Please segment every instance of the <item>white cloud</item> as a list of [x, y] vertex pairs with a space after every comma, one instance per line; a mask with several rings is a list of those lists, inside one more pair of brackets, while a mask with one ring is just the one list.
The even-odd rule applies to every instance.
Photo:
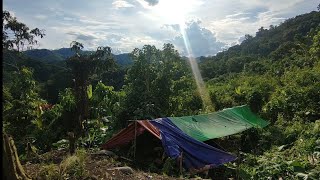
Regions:
[[67, 21], [71, 21], [75, 19], [73, 18], [67, 17], [63, 17], [63, 20]]
[[299, 3], [306, 1], [304, 0], [270, 0], [266, 1], [256, 0], [241, 0], [239, 1], [245, 5], [245, 6], [250, 7], [256, 7], [263, 6], [267, 7], [270, 11], [279, 11], [286, 10], [291, 8]]
[[233, 14], [230, 14], [218, 20], [214, 20], [207, 23], [208, 28], [216, 33], [218, 39], [230, 45], [239, 40], [243, 36], [246, 34], [256, 35], [255, 34], [260, 27], [264, 27], [267, 28], [271, 25], [276, 25], [285, 20], [285, 19], [280, 12], [268, 10], [263, 12], [258, 12], [256, 16], [249, 13], [237, 12]]
[[115, 9], [125, 8], [134, 7], [134, 5], [127, 2], [128, 1], [122, 0], [115, 0], [112, 4]]
[[152, 20], [156, 23], [167, 24], [177, 24], [186, 22], [192, 18], [193, 19], [192, 13], [193, 13], [199, 10], [204, 3], [204, 1], [200, 0], [187, 0], [189, 1], [181, 0], [160, 0], [158, 4], [151, 6], [144, 0], [137, 0], [140, 4], [142, 6], [142, 10], [140, 10], [139, 14], [143, 15], [144, 17]]
[[196, 55], [202, 55], [215, 54], [221, 46], [230, 45], [238, 43], [240, 38], [247, 34], [255, 35], [255, 33], [261, 26], [268, 27], [272, 24], [277, 25], [286, 18], [293, 17], [299, 14], [306, 13], [316, 9], [318, 2], [305, 0], [272, 0], [268, 1], [254, 0], [212, 0], [208, 1], [202, 0], [130, 0], [89, 1], [85, 0], [69, 1], [52, 0], [30, 1], [5, 0], [4, 5], [5, 9], [15, 13], [19, 21], [23, 22], [31, 28], [37, 27], [46, 30], [46, 37], [40, 40], [41, 48], [55, 48], [68, 47], [71, 41], [78, 39], [84, 41], [85, 47], [96, 49], [97, 46], [104, 46], [108, 45], [120, 52], [130, 52], [136, 47], [141, 47], [145, 44], [151, 44], [161, 48], [164, 43], [170, 42], [176, 45], [181, 52], [185, 51], [183, 41], [178, 27], [193, 19], [200, 19], [202, 23], [189, 24], [186, 29], [193, 50]]
[[158, 4], [159, 2], [159, 0], [143, 0], [146, 1], [150, 6], [154, 6]]
[[39, 14], [34, 16], [36, 19], [43, 20], [47, 19], [47, 16], [45, 15]]
[[[180, 52], [184, 55], [198, 56], [213, 55], [222, 50], [222, 49], [225, 45], [225, 44], [217, 40], [214, 33], [211, 31], [202, 26], [201, 21], [197, 20], [199, 21], [191, 21], [187, 23], [186, 24], [184, 36], [181, 33], [169, 42], [172, 42], [178, 48]], [[172, 25], [171, 28], [180, 32], [180, 27], [176, 25]], [[192, 52], [188, 52], [187, 47], [188, 46]], [[188, 54], [188, 53], [192, 53], [193, 54]]]

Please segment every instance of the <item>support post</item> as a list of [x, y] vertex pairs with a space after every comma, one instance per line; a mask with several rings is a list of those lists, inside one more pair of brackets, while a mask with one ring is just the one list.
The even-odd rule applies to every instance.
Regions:
[[134, 143], [134, 159], [135, 161], [136, 153], [136, 144], [137, 130], [137, 123], [138, 122], [134, 121], [135, 128], [135, 132]]
[[182, 166], [183, 156], [183, 152], [182, 150], [180, 157], [179, 166], [180, 176], [182, 176], [182, 169], [183, 171]]
[[237, 158], [238, 156], [237, 160], [236, 175], [236, 179], [239, 180], [239, 174], [240, 170], [239, 169], [239, 165], [241, 161], [240, 160], [240, 155], [241, 141], [241, 136], [240, 139], [240, 144], [238, 140], [237, 151]]

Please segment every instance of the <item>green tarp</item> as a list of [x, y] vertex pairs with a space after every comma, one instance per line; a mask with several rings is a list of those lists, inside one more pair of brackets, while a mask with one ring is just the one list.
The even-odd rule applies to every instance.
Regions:
[[183, 131], [190, 136], [197, 140], [201, 141], [205, 141], [211, 139], [222, 137], [238, 133], [247, 129], [254, 127], [258, 128], [262, 128], [268, 125], [269, 123], [255, 115], [246, 104], [245, 106], [240, 106], [232, 108], [225, 109], [214, 113], [200, 115], [177, 117], [169, 117], [170, 120]]

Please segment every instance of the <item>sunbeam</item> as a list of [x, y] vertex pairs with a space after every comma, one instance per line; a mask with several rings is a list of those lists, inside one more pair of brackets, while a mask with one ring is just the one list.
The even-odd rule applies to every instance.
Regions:
[[194, 77], [196, 82], [197, 88], [200, 94], [205, 112], [210, 112], [214, 111], [214, 107], [207, 90], [199, 69], [198, 64], [195, 58], [194, 57], [191, 46], [189, 41], [188, 36], [185, 29], [185, 22], [181, 22], [180, 24], [179, 22], [180, 29], [184, 42], [185, 47], [187, 51], [187, 55], [193, 74]]

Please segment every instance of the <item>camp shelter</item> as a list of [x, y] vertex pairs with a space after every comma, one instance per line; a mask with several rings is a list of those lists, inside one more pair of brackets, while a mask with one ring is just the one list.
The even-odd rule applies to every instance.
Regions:
[[163, 147], [160, 138], [160, 133], [158, 129], [154, 126], [147, 120], [136, 120], [138, 121], [133, 121], [124, 129], [119, 132], [109, 139], [106, 143], [102, 145], [102, 148], [108, 150], [114, 150], [118, 153], [122, 155], [134, 158], [134, 163], [142, 167], [147, 167], [154, 162], [156, 161], [158, 162], [153, 165], [157, 165], [157, 167], [161, 168], [162, 164]]
[[253, 127], [262, 128], [268, 125], [268, 123], [254, 114], [247, 105], [239, 106], [208, 114], [190, 116], [176, 117], [160, 118], [152, 120], [142, 120], [133, 122], [125, 129], [121, 131], [104, 144], [102, 148], [107, 149], [111, 149], [128, 143], [136, 138], [145, 132], [149, 132], [160, 140], [167, 155], [173, 158], [176, 158], [183, 154], [184, 166], [188, 169], [198, 169], [208, 165], [211, 167], [217, 166], [234, 160], [237, 158], [228, 153], [204, 143], [202, 142], [212, 139], [235, 134]]
[[[143, 161], [152, 162], [149, 157], [159, 158], [157, 152], [151, 150], [155, 150], [158, 146], [162, 147], [166, 155], [174, 159], [181, 157], [183, 158], [183, 166], [188, 170], [198, 170], [206, 166], [210, 168], [218, 166], [236, 159], [236, 157], [228, 153], [197, 140], [189, 136], [172, 123], [169, 118], [161, 118], [153, 120], [144, 120], [135, 121], [110, 139], [106, 144], [102, 145], [102, 148], [107, 149], [112, 149], [118, 147], [128, 147], [127, 144], [134, 140], [138, 149], [136, 153], [142, 155], [134, 160], [146, 163]], [[153, 142], [157, 138], [158, 143]], [[155, 147], [149, 147], [151, 146], [157, 146]], [[136, 157], [135, 153], [134, 157]]]
[[174, 117], [169, 117], [173, 124], [174, 124], [184, 132], [195, 139], [201, 141], [205, 141], [230, 135], [238, 133], [253, 127], [258, 128], [262, 128], [268, 125], [269, 123], [254, 114], [247, 105], [242, 105], [244, 106], [239, 106], [222, 110], [217, 112], [206, 114], [196, 115], [192, 116]]
[[128, 127], [122, 130], [118, 133], [116, 134], [104, 144], [102, 146], [103, 149], [112, 149], [126, 144], [130, 142], [140, 135], [146, 131], [147, 131], [159, 139], [160, 139], [160, 133], [158, 129], [159, 128], [154, 127], [149, 121], [145, 120], [138, 120], [134, 122], [129, 124]]
[[198, 169], [198, 170], [208, 166], [208, 169], [221, 165], [225, 163], [230, 162], [237, 158], [231, 154], [230, 154], [219, 149], [197, 140], [191, 137], [185, 133], [174, 124], [173, 124], [171, 120], [167, 118], [160, 118], [149, 121], [160, 130], [162, 144], [165, 151], [168, 156], [175, 159], [182, 157], [183, 161], [183, 166], [188, 170]]

